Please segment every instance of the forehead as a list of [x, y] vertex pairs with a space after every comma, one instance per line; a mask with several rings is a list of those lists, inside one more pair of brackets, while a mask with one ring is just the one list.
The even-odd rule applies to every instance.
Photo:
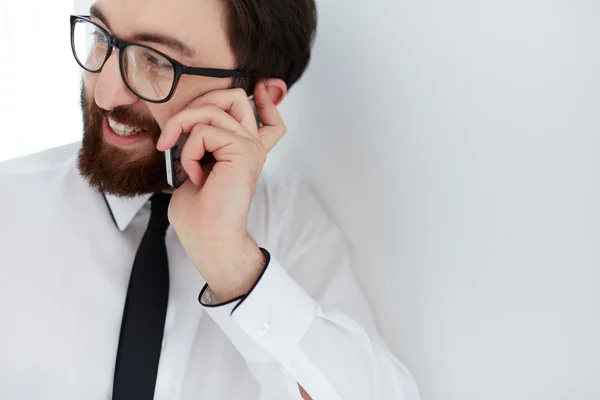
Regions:
[[129, 39], [141, 33], [146, 34], [167, 35], [175, 38], [194, 50], [197, 59], [210, 63], [210, 67], [227, 67], [232, 66], [233, 58], [228, 45], [225, 29], [225, 14], [221, 0], [99, 0], [93, 4], [105, 16], [113, 34], [125, 40]]

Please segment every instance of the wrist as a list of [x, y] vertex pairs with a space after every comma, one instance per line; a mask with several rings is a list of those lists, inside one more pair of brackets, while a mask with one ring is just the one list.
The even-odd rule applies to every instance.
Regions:
[[201, 272], [218, 303], [225, 302], [248, 293], [259, 278], [265, 266], [266, 258], [262, 251], [253, 239], [249, 237], [239, 244], [232, 244], [228, 246], [218, 246], [219, 249], [213, 248], [213, 252], [205, 252], [205, 257], [203, 257], [203, 270], [206, 272]]

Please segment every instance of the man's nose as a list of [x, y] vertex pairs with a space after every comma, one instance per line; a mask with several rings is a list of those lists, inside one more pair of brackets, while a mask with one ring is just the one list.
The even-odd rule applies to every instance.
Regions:
[[105, 64], [96, 82], [94, 97], [96, 104], [101, 108], [105, 110], [111, 110], [119, 106], [135, 104], [139, 99], [137, 96], [129, 90], [124, 81], [120, 71], [118, 50], [115, 49]]

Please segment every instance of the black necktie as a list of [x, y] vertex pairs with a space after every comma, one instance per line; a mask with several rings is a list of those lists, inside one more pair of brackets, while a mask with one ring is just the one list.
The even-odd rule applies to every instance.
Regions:
[[151, 214], [149, 223], [136, 254], [130, 278], [123, 315], [117, 355], [113, 388], [113, 400], [152, 400], [154, 396], [155, 386], [163, 336], [169, 289], [169, 274], [165, 238], [166, 231], [169, 225], [167, 214], [170, 196], [165, 194], [155, 194], [151, 199]]

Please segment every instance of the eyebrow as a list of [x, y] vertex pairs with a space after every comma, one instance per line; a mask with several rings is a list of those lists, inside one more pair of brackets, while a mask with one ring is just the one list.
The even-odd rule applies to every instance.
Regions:
[[[162, 34], [141, 32], [134, 35], [132, 39], [134, 41], [138, 41], [149, 42], [164, 45], [185, 56], [191, 58], [195, 58], [195, 52], [188, 46], [176, 38]], [[111, 30], [108, 20], [104, 13], [95, 4], [90, 7], [90, 15], [98, 19]]]

